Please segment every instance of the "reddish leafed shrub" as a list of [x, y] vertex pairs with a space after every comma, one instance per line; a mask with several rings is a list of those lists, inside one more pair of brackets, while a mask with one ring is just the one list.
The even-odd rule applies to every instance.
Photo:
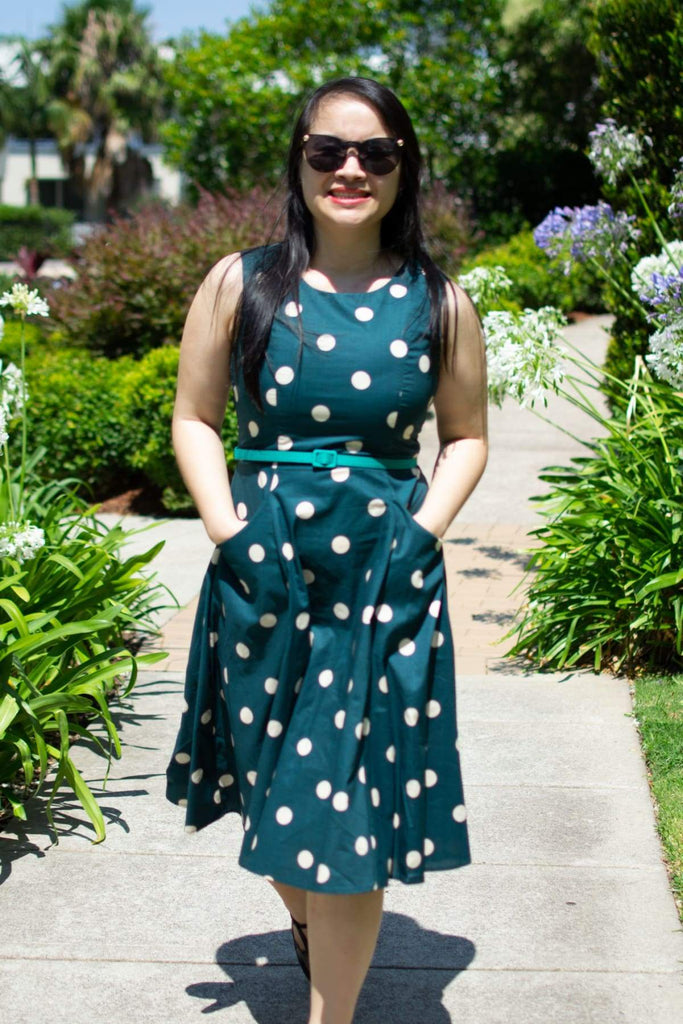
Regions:
[[74, 262], [78, 277], [50, 296], [52, 322], [66, 339], [112, 358], [125, 354], [140, 355], [162, 345], [178, 343], [191, 299], [211, 266], [227, 253], [263, 243], [270, 238], [279, 213], [279, 202], [263, 190], [256, 189], [243, 196], [214, 196], [203, 192], [197, 207], [183, 206], [169, 208], [161, 204], [152, 204], [130, 219], [119, 218], [86, 241]]

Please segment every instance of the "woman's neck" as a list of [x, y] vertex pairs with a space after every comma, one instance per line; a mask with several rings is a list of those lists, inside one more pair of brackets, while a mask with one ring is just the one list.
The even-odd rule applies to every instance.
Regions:
[[393, 276], [397, 261], [383, 253], [378, 232], [374, 237], [346, 239], [317, 237], [315, 249], [308, 268], [312, 276], [325, 278], [339, 291], [360, 291], [369, 290], [371, 285], [377, 280]]

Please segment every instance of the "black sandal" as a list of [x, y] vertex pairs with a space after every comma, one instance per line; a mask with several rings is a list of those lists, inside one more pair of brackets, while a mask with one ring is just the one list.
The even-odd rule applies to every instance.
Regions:
[[295, 920], [292, 915], [291, 920], [292, 924], [291, 926], [293, 941], [298, 962], [307, 979], [310, 981], [310, 966], [308, 941], [306, 933], [307, 928], [307, 924], [301, 923]]

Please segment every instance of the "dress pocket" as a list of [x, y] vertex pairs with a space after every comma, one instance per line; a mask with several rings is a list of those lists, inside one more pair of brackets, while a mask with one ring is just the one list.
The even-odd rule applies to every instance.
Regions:
[[221, 555], [229, 562], [234, 558], [238, 558], [245, 553], [250, 553], [251, 560], [255, 562], [263, 561], [266, 551], [265, 545], [270, 532], [262, 521], [267, 515], [268, 511], [265, 500], [259, 506], [241, 529], [217, 545]]

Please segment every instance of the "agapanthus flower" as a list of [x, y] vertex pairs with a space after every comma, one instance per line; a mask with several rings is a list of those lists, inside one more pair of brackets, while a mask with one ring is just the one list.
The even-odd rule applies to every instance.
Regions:
[[0, 314], [0, 341], [4, 335], [4, 319]]
[[671, 322], [653, 334], [649, 340], [649, 352], [645, 357], [647, 363], [659, 378], [668, 382], [677, 389], [683, 389], [683, 316]]
[[4, 446], [9, 441], [9, 435], [7, 427], [9, 417], [8, 416], [4, 407], [0, 404], [0, 447]]
[[13, 311], [23, 317], [32, 315], [49, 316], [49, 307], [47, 302], [41, 298], [37, 289], [30, 290], [26, 284], [16, 283], [9, 292], [4, 292], [0, 298], [0, 305], [12, 307]]
[[632, 270], [631, 283], [633, 290], [644, 303], [654, 307], [660, 307], [655, 315], [659, 317], [666, 312], [666, 296], [670, 287], [675, 291], [675, 283], [683, 267], [683, 241], [672, 241], [658, 254], [649, 255], [641, 259]]
[[615, 186], [622, 175], [633, 171], [642, 165], [644, 158], [644, 145], [652, 145], [651, 137], [645, 135], [640, 137], [624, 128], [619, 127], [614, 119], [608, 117], [604, 123], [599, 123], [589, 135], [590, 145], [589, 158], [595, 169], [611, 186]]
[[534, 241], [553, 258], [564, 257], [564, 273], [569, 273], [573, 260], [583, 263], [592, 258], [597, 259], [607, 265], [613, 264], [619, 254], [626, 253], [631, 242], [640, 234], [634, 225], [635, 217], [621, 212], [615, 213], [610, 204], [601, 201], [595, 206], [573, 207], [556, 207], [534, 231]]
[[558, 257], [564, 253], [568, 246], [569, 228], [573, 210], [569, 207], [555, 207], [533, 231], [534, 240], [536, 245], [547, 253], [552, 258]]
[[0, 360], [0, 407], [5, 412], [6, 418], [10, 419], [21, 412], [26, 394], [26, 387], [22, 385], [22, 375], [20, 369], [13, 363], [9, 363], [5, 368]]
[[503, 295], [509, 291], [513, 283], [502, 266], [486, 267], [480, 266], [460, 275], [457, 280], [459, 285], [466, 290], [472, 300], [481, 311], [487, 311]]
[[10, 521], [0, 525], [0, 558], [5, 557], [13, 558], [21, 563], [33, 557], [39, 549], [45, 545], [45, 536], [43, 530], [29, 523], [19, 523]]
[[556, 392], [563, 379], [561, 332], [566, 323], [564, 316], [554, 307], [544, 307], [537, 310], [526, 309], [521, 313], [494, 310], [484, 318], [483, 325], [486, 340], [490, 398], [499, 405], [508, 394], [524, 407], [532, 407], [539, 398], [547, 405], [546, 392], [551, 389]]
[[668, 208], [668, 214], [673, 219], [683, 219], [683, 156], [679, 162], [680, 166], [675, 172], [673, 181], [670, 192], [671, 203]]

